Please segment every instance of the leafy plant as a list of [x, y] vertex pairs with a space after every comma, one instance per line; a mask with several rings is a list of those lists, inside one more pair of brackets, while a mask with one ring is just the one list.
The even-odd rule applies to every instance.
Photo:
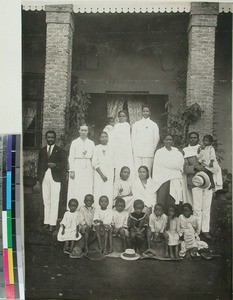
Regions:
[[81, 90], [78, 83], [77, 83], [73, 85], [71, 93], [71, 98], [69, 103], [66, 108], [65, 113], [65, 133], [63, 137], [62, 135], [62, 140], [65, 148], [67, 149], [73, 140], [78, 137], [78, 129], [81, 124], [85, 123], [85, 120], [87, 115], [87, 111], [91, 102], [90, 99], [90, 95]]
[[36, 159], [31, 159], [33, 160], [28, 160], [24, 162], [23, 171], [24, 178], [25, 177], [36, 178], [37, 176], [37, 163]]
[[204, 112], [201, 108], [199, 104], [195, 103], [189, 106], [185, 104], [181, 105], [178, 109], [176, 113], [172, 112], [173, 105], [169, 100], [165, 105], [165, 109], [167, 110], [168, 120], [168, 124], [166, 128], [165, 129], [166, 133], [168, 133], [174, 136], [175, 146], [179, 148], [186, 146], [188, 142], [188, 139], [189, 127], [194, 124], [200, 119], [203, 112]]

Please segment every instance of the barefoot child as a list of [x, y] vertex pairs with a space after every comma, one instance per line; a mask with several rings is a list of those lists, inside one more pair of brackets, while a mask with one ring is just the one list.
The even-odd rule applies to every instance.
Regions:
[[179, 236], [178, 231], [178, 219], [176, 216], [176, 210], [174, 205], [168, 207], [168, 213], [167, 224], [165, 230], [166, 246], [166, 252], [165, 257], [176, 258], [178, 258], [179, 257], [178, 250]]
[[92, 232], [93, 225], [94, 211], [93, 202], [94, 204], [94, 199], [93, 195], [89, 194], [87, 194], [84, 199], [84, 204], [86, 204], [82, 207], [81, 207], [79, 212], [80, 214], [80, 224], [81, 226], [80, 231], [84, 237], [85, 239], [85, 252], [89, 251], [88, 250], [88, 239], [90, 235], [93, 231]]
[[215, 151], [212, 145], [213, 143], [213, 137], [210, 135], [205, 135], [203, 138], [203, 145], [198, 148], [197, 153], [197, 158], [198, 160], [205, 168], [204, 172], [209, 176], [211, 184], [209, 188], [210, 189], [214, 189], [215, 187], [214, 179], [213, 178], [213, 174], [216, 174], [218, 170], [218, 163], [216, 159], [216, 156]]
[[132, 246], [132, 248], [134, 248], [137, 253], [140, 253], [142, 244], [146, 239], [149, 223], [149, 216], [145, 213], [143, 212], [144, 206], [144, 202], [141, 200], [135, 200], [134, 205], [133, 203], [134, 210], [129, 216], [128, 221], [128, 225], [129, 235]]
[[67, 211], [66, 211], [60, 224], [60, 228], [58, 234], [58, 238], [57, 236], [58, 241], [65, 241], [64, 252], [66, 254], [70, 254], [72, 251], [74, 247], [74, 241], [80, 240], [82, 236], [79, 232], [79, 218], [77, 210], [78, 206], [78, 201], [73, 198], [69, 200], [68, 205], [69, 210]]
[[114, 197], [115, 199], [119, 197], [125, 200], [125, 210], [129, 213], [131, 213], [133, 210], [133, 202], [134, 198], [132, 192], [132, 182], [129, 178], [130, 174], [130, 169], [127, 167], [125, 166], [121, 168], [120, 174], [120, 178], [116, 180], [115, 184], [114, 185]]
[[[109, 239], [109, 253], [113, 252], [112, 247], [112, 229], [111, 222], [112, 224], [113, 213], [112, 209], [107, 208], [109, 204], [109, 200], [108, 197], [104, 195], [100, 197], [99, 202], [100, 208], [96, 209], [94, 215], [94, 227], [96, 231], [99, 248], [99, 249], [105, 256], [108, 252], [107, 251], [107, 243]], [[104, 237], [104, 246], [102, 243], [102, 234]]]
[[166, 227], [167, 221], [167, 217], [163, 212], [163, 208], [162, 204], [159, 203], [154, 206], [154, 210], [152, 214], [150, 215], [149, 220], [149, 226], [148, 243], [148, 247], [151, 248], [151, 240], [153, 240], [155, 242], [161, 242], [164, 238], [164, 231]]
[[124, 210], [125, 208], [125, 200], [121, 198], [117, 198], [116, 201], [115, 207], [116, 209], [113, 213], [112, 225], [113, 227], [113, 234], [119, 235], [121, 238], [123, 242], [124, 250], [127, 248], [126, 243], [126, 236], [128, 236], [127, 224], [128, 216], [128, 212]]
[[183, 214], [180, 215], [178, 221], [178, 230], [179, 236], [183, 238], [184, 241], [182, 246], [180, 247], [182, 248], [180, 254], [181, 256], [185, 256], [187, 252], [188, 256], [195, 257], [197, 254], [198, 247], [198, 243], [200, 240], [199, 236], [200, 232], [200, 228], [197, 217], [193, 216], [193, 212], [191, 204], [187, 203], [186, 202], [183, 206], [183, 211], [182, 209]]

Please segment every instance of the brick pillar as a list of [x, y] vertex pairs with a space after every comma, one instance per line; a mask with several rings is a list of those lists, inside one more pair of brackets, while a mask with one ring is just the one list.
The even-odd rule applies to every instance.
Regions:
[[202, 135], [207, 133], [209, 134], [213, 134], [213, 105], [214, 83], [214, 70], [215, 48], [215, 28], [217, 24], [218, 8], [218, 3], [196, 3], [191, 3], [190, 19], [188, 28], [189, 50], [188, 62], [187, 79], [186, 101], [189, 106], [194, 103], [198, 103], [204, 111], [200, 121], [199, 121], [189, 129], [191, 130], [196, 130]]
[[57, 140], [61, 145], [61, 137], [64, 133], [65, 125], [65, 111], [66, 105], [70, 99], [71, 78], [72, 62], [72, 55], [73, 33], [74, 29], [73, 6], [71, 5], [51, 5], [45, 6], [47, 27], [46, 44], [46, 54], [45, 77], [44, 99], [43, 116], [43, 138], [47, 130], [54, 130], [57, 134]]

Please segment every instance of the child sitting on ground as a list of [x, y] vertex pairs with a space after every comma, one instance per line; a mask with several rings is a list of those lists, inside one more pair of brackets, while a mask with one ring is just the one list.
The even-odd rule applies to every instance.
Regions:
[[149, 218], [149, 226], [148, 243], [148, 247], [151, 248], [151, 240], [156, 243], [157, 242], [162, 242], [160, 241], [164, 240], [164, 232], [167, 222], [167, 217], [164, 213], [162, 204], [158, 203], [154, 206], [154, 210], [152, 213]]
[[[178, 227], [178, 219], [176, 216], [176, 209], [174, 205], [168, 207], [168, 213], [167, 224], [165, 230], [166, 246], [166, 250], [165, 257], [169, 257], [173, 259], [175, 258], [179, 258], [178, 249], [179, 240]], [[174, 249], [174, 253], [173, 251]]]
[[60, 228], [57, 237], [58, 241], [65, 241], [64, 252], [66, 254], [70, 254], [73, 250], [74, 246], [74, 242], [79, 240], [82, 236], [79, 232], [79, 224], [80, 224], [77, 210], [78, 206], [78, 200], [73, 198], [69, 200], [68, 205], [69, 210], [67, 211], [66, 211], [60, 224]]
[[[109, 239], [109, 253], [113, 252], [112, 245], [112, 227], [111, 225], [113, 216], [113, 212], [111, 209], [107, 208], [109, 204], [109, 200], [108, 197], [104, 195], [100, 197], [99, 202], [100, 208], [95, 210], [93, 222], [94, 222], [94, 226], [97, 236], [97, 238], [99, 249], [104, 255], [107, 255], [107, 243]], [[104, 246], [102, 243], [102, 236], [104, 236]]]
[[134, 201], [133, 208], [134, 206], [134, 210], [129, 216], [128, 221], [128, 225], [129, 235], [132, 247], [133, 248], [134, 248], [137, 253], [141, 253], [141, 248], [142, 244], [146, 239], [148, 232], [149, 220], [149, 216], [145, 213], [143, 211], [144, 207], [144, 203], [143, 201], [138, 199]]
[[216, 174], [218, 170], [218, 163], [216, 159], [215, 149], [214, 149], [212, 145], [213, 143], [213, 137], [210, 135], [205, 135], [203, 138], [203, 145], [198, 148], [197, 153], [197, 158], [198, 160], [205, 168], [204, 172], [209, 176], [211, 184], [209, 188], [210, 189], [214, 189], [215, 187], [214, 179], [213, 178], [213, 174]]
[[87, 194], [84, 199], [84, 206], [80, 208], [79, 215], [80, 213], [80, 224], [81, 226], [80, 231], [84, 237], [85, 245], [84, 249], [86, 253], [88, 250], [88, 240], [90, 235], [93, 231], [92, 232], [93, 225], [94, 211], [93, 202], [94, 204], [94, 199], [93, 195], [89, 194]]
[[130, 236], [129, 235], [127, 228], [128, 212], [124, 210], [125, 208], [125, 200], [121, 198], [117, 198], [116, 200], [115, 209], [116, 209], [113, 213], [112, 225], [113, 227], [113, 234], [118, 235], [120, 236], [123, 242], [124, 250], [127, 248], [126, 237], [126, 236]]
[[194, 257], [197, 255], [198, 247], [198, 243], [200, 240], [199, 236], [200, 232], [200, 228], [197, 217], [193, 216], [193, 212], [191, 204], [187, 203], [186, 202], [183, 206], [182, 214], [179, 216], [177, 228], [179, 236], [183, 239], [183, 244], [182, 242], [181, 247], [180, 256], [185, 256], [187, 253], [187, 257]]
[[133, 202], [134, 198], [132, 192], [132, 181], [129, 179], [130, 175], [130, 169], [127, 167], [125, 166], [121, 168], [120, 174], [120, 178], [115, 181], [114, 188], [114, 198], [121, 198], [125, 200], [125, 210], [129, 213], [131, 213], [133, 210]]

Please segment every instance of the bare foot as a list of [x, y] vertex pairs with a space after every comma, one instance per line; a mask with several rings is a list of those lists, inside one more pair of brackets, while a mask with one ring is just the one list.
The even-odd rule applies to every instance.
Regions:
[[169, 255], [167, 251], [164, 256], [165, 258], [169, 258]]
[[108, 252], [108, 253], [112, 253], [113, 252], [113, 248], [110, 248]]
[[108, 253], [106, 249], [103, 251], [103, 255], [107, 255]]

